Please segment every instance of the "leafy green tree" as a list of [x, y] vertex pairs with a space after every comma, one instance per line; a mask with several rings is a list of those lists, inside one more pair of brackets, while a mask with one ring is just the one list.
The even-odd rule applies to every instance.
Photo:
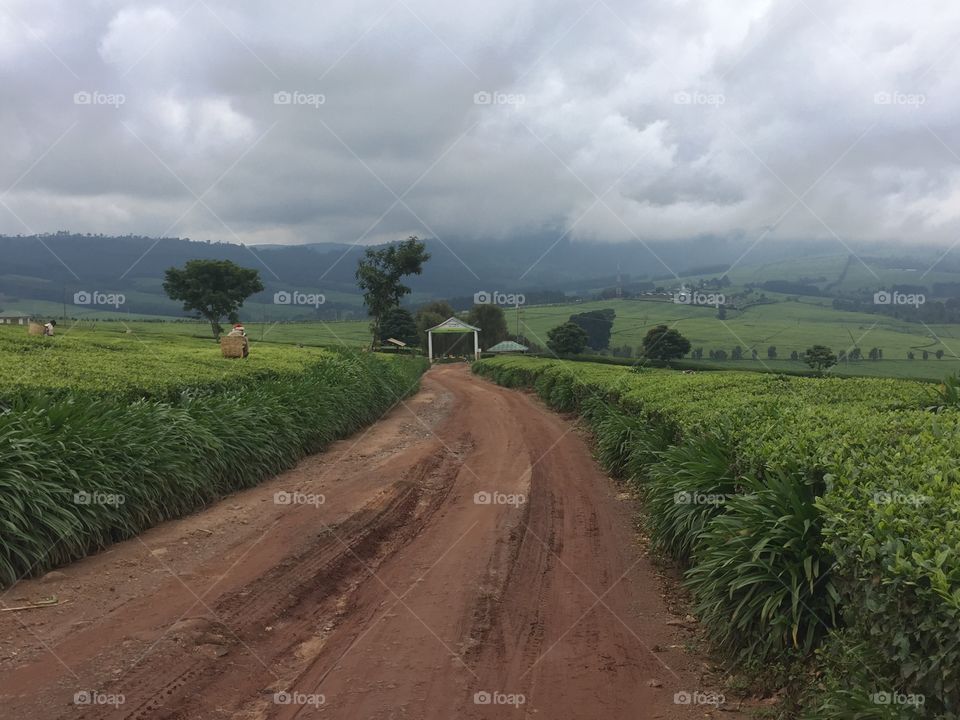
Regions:
[[938, 360], [942, 359], [944, 355], [944, 351], [942, 349], [938, 349], [935, 354], [935, 355]]
[[417, 318], [422, 314], [429, 313], [441, 316], [440, 322], [454, 316], [455, 312], [451, 305], [445, 300], [435, 300], [421, 306], [417, 311]]
[[517, 339], [518, 343], [528, 348], [532, 352], [542, 352], [543, 348], [536, 342], [520, 334]]
[[767, 353], [768, 359], [777, 359], [777, 350], [776, 346], [768, 346]]
[[726, 306], [720, 305], [717, 311], [717, 318], [720, 320], [725, 320], [727, 316]]
[[703, 352], [704, 352], [702, 347], [697, 347], [692, 351], [691, 355], [692, 359], [697, 360], [701, 360], [703, 356]]
[[837, 357], [829, 347], [821, 345], [815, 345], [805, 351], [804, 361], [810, 368], [820, 373], [837, 364]]
[[505, 316], [503, 311], [500, 307], [490, 304], [474, 305], [468, 316], [467, 323], [480, 328], [479, 339], [482, 348], [487, 349], [508, 338], [509, 333]]
[[925, 350], [922, 353], [922, 359], [925, 360], [925, 361], [929, 359], [929, 352]]
[[571, 315], [569, 320], [581, 327], [588, 334], [588, 346], [595, 350], [601, 350], [609, 347], [610, 338], [615, 317], [615, 310], [608, 308]]
[[588, 336], [582, 328], [572, 322], [568, 322], [551, 329], [547, 334], [547, 347], [557, 355], [568, 355], [581, 353], [587, 346]]
[[713, 359], [720, 361], [726, 361], [728, 358], [727, 352], [723, 349], [719, 349], [713, 352]]
[[411, 345], [417, 345], [419, 338], [417, 325], [412, 314], [403, 308], [390, 308], [384, 315], [381, 326], [381, 332], [384, 340], [393, 338]]
[[666, 360], [682, 358], [691, 348], [691, 343], [680, 332], [665, 325], [661, 324], [650, 329], [642, 340], [644, 356], [651, 359]]
[[265, 289], [256, 270], [241, 267], [228, 260], [213, 260], [195, 259], [187, 262], [183, 268], [172, 267], [166, 270], [163, 289], [172, 300], [183, 302], [183, 310], [193, 312], [210, 323], [214, 339], [218, 339], [222, 331], [220, 321], [225, 317], [231, 322], [238, 321], [238, 311], [248, 297]]
[[372, 346], [379, 344], [381, 337], [381, 325], [384, 316], [389, 309], [398, 307], [401, 299], [412, 291], [400, 281], [408, 275], [421, 275], [423, 265], [430, 257], [425, 248], [425, 244], [413, 235], [406, 240], [378, 249], [368, 248], [359, 261], [355, 276], [359, 287], [363, 292], [364, 300], [368, 313], [372, 318]]
[[795, 351], [791, 351], [790, 358], [791, 360], [795, 361], [799, 360], [799, 355], [798, 351], [794, 350]]
[[731, 358], [736, 361], [742, 359], [743, 353], [742, 348], [738, 345], [733, 348], [731, 354]]
[[[434, 300], [420, 307], [416, 313], [416, 323], [418, 330], [420, 343], [425, 353], [428, 346], [427, 330], [441, 323], [448, 318], [455, 316], [455, 311], [447, 301], [443, 300]], [[440, 337], [438, 336], [434, 338], [436, 344]], [[435, 351], [442, 348], [435, 347]]]

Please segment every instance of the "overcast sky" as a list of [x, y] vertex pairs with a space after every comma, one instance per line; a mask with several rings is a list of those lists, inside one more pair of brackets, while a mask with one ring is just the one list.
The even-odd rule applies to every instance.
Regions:
[[560, 0], [553, 2], [414, 0], [299, 1], [193, 0], [154, 3], [105, 0], [0, 0], [0, 232], [11, 234], [58, 230], [276, 243], [382, 241], [407, 236], [508, 237], [547, 226], [568, 229], [571, 237], [623, 241], [728, 234], [760, 239], [835, 238], [840, 242], [886, 240], [954, 242], [960, 218], [960, 2], [891, 3], [863, 0], [648, 2], [641, 0]]

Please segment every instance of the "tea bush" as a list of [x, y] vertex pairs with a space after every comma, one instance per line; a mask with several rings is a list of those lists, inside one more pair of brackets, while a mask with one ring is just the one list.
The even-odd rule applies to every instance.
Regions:
[[[687, 578], [703, 620], [720, 648], [739, 661], [768, 662], [794, 656], [809, 659], [816, 648], [835, 648], [837, 637], [862, 654], [868, 680], [841, 677], [842, 663], [825, 663], [818, 690], [810, 698], [812, 716], [819, 717], [960, 717], [960, 417], [956, 408], [943, 401], [932, 406], [926, 385], [912, 381], [856, 378], [804, 378], [742, 372], [684, 373], [654, 369], [639, 374], [622, 367], [503, 356], [475, 363], [473, 371], [512, 386], [532, 386], [553, 405], [581, 412], [596, 434], [600, 461], [635, 485], [645, 500], [652, 542], [689, 566]], [[884, 707], [882, 697], [922, 697], [923, 709]], [[696, 494], [723, 500], [699, 504], [676, 501]], [[642, 438], [672, 438], [664, 448]]]

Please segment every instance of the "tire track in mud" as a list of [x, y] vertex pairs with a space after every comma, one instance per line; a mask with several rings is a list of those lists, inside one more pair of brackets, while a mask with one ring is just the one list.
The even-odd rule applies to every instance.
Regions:
[[[258, 684], [279, 693], [287, 684], [277, 670], [292, 671], [287, 660], [307, 636], [325, 642], [336, 626], [339, 617], [357, 608], [349, 608], [351, 592], [385, 560], [417, 535], [446, 498], [458, 470], [463, 447], [440, 450], [418, 462], [399, 479], [340, 524], [318, 528], [317, 539], [308, 551], [290, 556], [242, 590], [226, 594], [201, 615], [180, 620], [171, 630], [169, 638], [135, 669], [102, 692], [124, 694], [126, 699], [121, 716], [126, 720], [199, 717], [206, 712], [226, 707], [230, 687]], [[103, 718], [103, 708], [92, 708], [74, 717]], [[245, 704], [239, 697], [236, 706]]]
[[[552, 413], [528, 394], [488, 385], [462, 367], [442, 366], [425, 375], [423, 390], [368, 431], [262, 485], [66, 568], [58, 586], [29, 580], [20, 592], [33, 597], [62, 586], [74, 602], [26, 618], [41, 647], [8, 617], [0, 623], [26, 650], [0, 657], [0, 699], [5, 717], [35, 720], [114, 718], [129, 720], [283, 720], [322, 717], [334, 720], [565, 719], [704, 718], [705, 708], [673, 704], [673, 693], [702, 689], [702, 658], [684, 654], [685, 631], [671, 626], [657, 575], [637, 543], [630, 506], [594, 461], [588, 445], [567, 419]], [[325, 493], [328, 503], [320, 507], [277, 508], [270, 500], [275, 489]], [[71, 705], [78, 683], [127, 699], [120, 707]], [[319, 705], [276, 702], [273, 694], [285, 691], [324, 700]], [[524, 697], [517, 706], [481, 701], [498, 693]], [[476, 500], [493, 492], [526, 500], [515, 504]], [[51, 651], [71, 672], [52, 662]]]

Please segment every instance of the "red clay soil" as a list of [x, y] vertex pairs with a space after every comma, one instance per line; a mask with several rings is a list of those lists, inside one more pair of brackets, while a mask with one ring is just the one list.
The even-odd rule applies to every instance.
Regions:
[[375, 425], [256, 488], [238, 493], [195, 515], [159, 527], [40, 579], [22, 582], [4, 593], [0, 607], [14, 607], [55, 594], [61, 605], [0, 614], [0, 715], [4, 718], [298, 718], [365, 719], [538, 718], [546, 720], [738, 717], [739, 713], [709, 705], [703, 659], [682, 650], [691, 636], [666, 609], [662, 585], [633, 532], [633, 505], [599, 469], [575, 427], [530, 396], [474, 378], [464, 366], [440, 366], [425, 375], [420, 392]]

